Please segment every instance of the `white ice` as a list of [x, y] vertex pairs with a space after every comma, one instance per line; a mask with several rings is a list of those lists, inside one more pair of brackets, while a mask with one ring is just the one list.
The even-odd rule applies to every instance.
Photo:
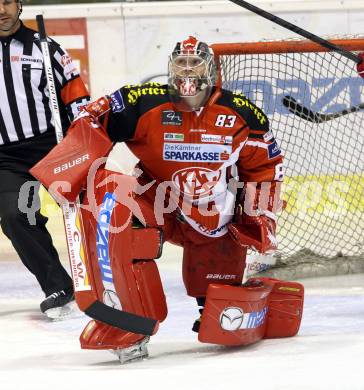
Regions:
[[121, 366], [114, 356], [107, 351], [80, 350], [78, 337], [89, 319], [79, 311], [67, 320], [55, 322], [46, 319], [39, 311], [39, 303], [43, 298], [37, 283], [20, 262], [1, 254], [0, 263], [0, 390], [79, 390], [88, 389], [137, 390], [145, 388], [197, 390], [212, 389], [231, 390], [258, 389], [297, 390], [301, 389], [364, 390], [364, 275], [355, 275], [305, 280], [306, 295], [303, 322], [298, 336], [286, 339], [264, 340], [248, 347], [229, 348], [199, 343], [195, 334], [191, 330], [191, 325], [198, 315], [194, 299], [187, 297], [181, 280], [179, 253], [172, 252], [158, 260], [169, 307], [169, 315], [149, 344], [150, 358]]

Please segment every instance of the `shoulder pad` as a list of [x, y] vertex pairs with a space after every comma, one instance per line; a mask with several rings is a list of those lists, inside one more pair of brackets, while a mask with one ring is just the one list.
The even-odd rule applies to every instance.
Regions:
[[244, 94], [240, 93], [235, 93], [228, 91], [223, 91], [223, 98], [224, 102], [229, 102], [229, 106], [237, 112], [246, 122], [251, 129], [262, 130], [268, 131], [269, 127], [269, 122], [267, 117], [261, 109], [260, 109], [247, 98]]

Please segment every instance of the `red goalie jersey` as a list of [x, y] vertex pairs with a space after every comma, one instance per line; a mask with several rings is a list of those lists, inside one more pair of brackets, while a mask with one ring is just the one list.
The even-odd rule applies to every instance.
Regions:
[[[280, 149], [270, 129], [266, 115], [242, 94], [236, 94], [225, 90], [215, 89], [205, 107], [197, 111], [187, 112], [178, 111], [169, 99], [167, 86], [156, 83], [149, 83], [141, 85], [125, 86], [106, 98], [102, 98], [86, 107], [87, 111], [98, 118], [105, 127], [111, 141], [125, 141], [127, 146], [140, 160], [139, 166], [147, 177], [158, 182], [166, 182], [171, 190], [171, 200], [177, 202], [182, 216], [194, 229], [206, 236], [215, 237], [224, 235], [227, 231], [227, 224], [232, 220], [236, 203], [236, 187], [242, 188], [243, 199], [238, 199], [246, 214], [253, 215], [259, 207], [259, 212], [274, 219], [274, 209], [279, 205], [277, 182], [282, 181], [282, 157]], [[258, 200], [264, 186], [265, 199]], [[251, 189], [249, 197], [246, 192], [250, 185]]]

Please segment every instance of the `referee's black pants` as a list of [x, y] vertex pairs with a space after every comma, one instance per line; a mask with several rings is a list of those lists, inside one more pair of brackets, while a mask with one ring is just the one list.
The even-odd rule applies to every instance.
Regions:
[[20, 189], [24, 183], [35, 180], [27, 171], [32, 166], [48, 152], [54, 144], [54, 135], [43, 135], [34, 139], [28, 140], [9, 146], [0, 146], [0, 223], [3, 233], [8, 237], [23, 263], [38, 281], [46, 296], [60, 290], [72, 288], [72, 280], [60, 262], [58, 255], [46, 226], [47, 218], [40, 213], [39, 208], [40, 203], [38, 194], [39, 182], [20, 194]]

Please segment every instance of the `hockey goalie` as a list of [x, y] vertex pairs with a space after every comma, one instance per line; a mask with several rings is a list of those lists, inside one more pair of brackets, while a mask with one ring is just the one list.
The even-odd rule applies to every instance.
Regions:
[[[251, 248], [261, 253], [269, 253], [277, 250], [276, 229], [276, 213], [281, 207], [279, 193], [282, 180], [282, 154], [264, 113], [242, 94], [222, 89], [218, 86], [218, 69], [213, 53], [206, 43], [190, 37], [176, 45], [169, 58], [167, 86], [154, 83], [126, 86], [84, 107], [63, 140], [31, 172], [50, 190], [59, 202], [73, 202], [80, 193], [83, 231], [87, 251], [87, 266], [93, 293], [98, 300], [111, 307], [161, 322], [167, 317], [167, 307], [162, 285], [155, 259], [160, 256], [164, 241], [183, 247], [183, 279], [187, 294], [196, 298], [201, 316], [192, 326], [200, 341], [228, 346], [247, 345], [264, 338], [293, 336], [299, 331], [303, 307], [303, 286], [298, 283], [266, 278], [254, 278], [243, 282], [247, 249]], [[121, 329], [99, 320], [91, 320], [80, 336], [81, 348], [115, 350], [124, 361], [147, 355], [148, 336]], [[133, 176], [107, 170], [104, 161], [115, 142], [124, 142], [139, 160]]]

